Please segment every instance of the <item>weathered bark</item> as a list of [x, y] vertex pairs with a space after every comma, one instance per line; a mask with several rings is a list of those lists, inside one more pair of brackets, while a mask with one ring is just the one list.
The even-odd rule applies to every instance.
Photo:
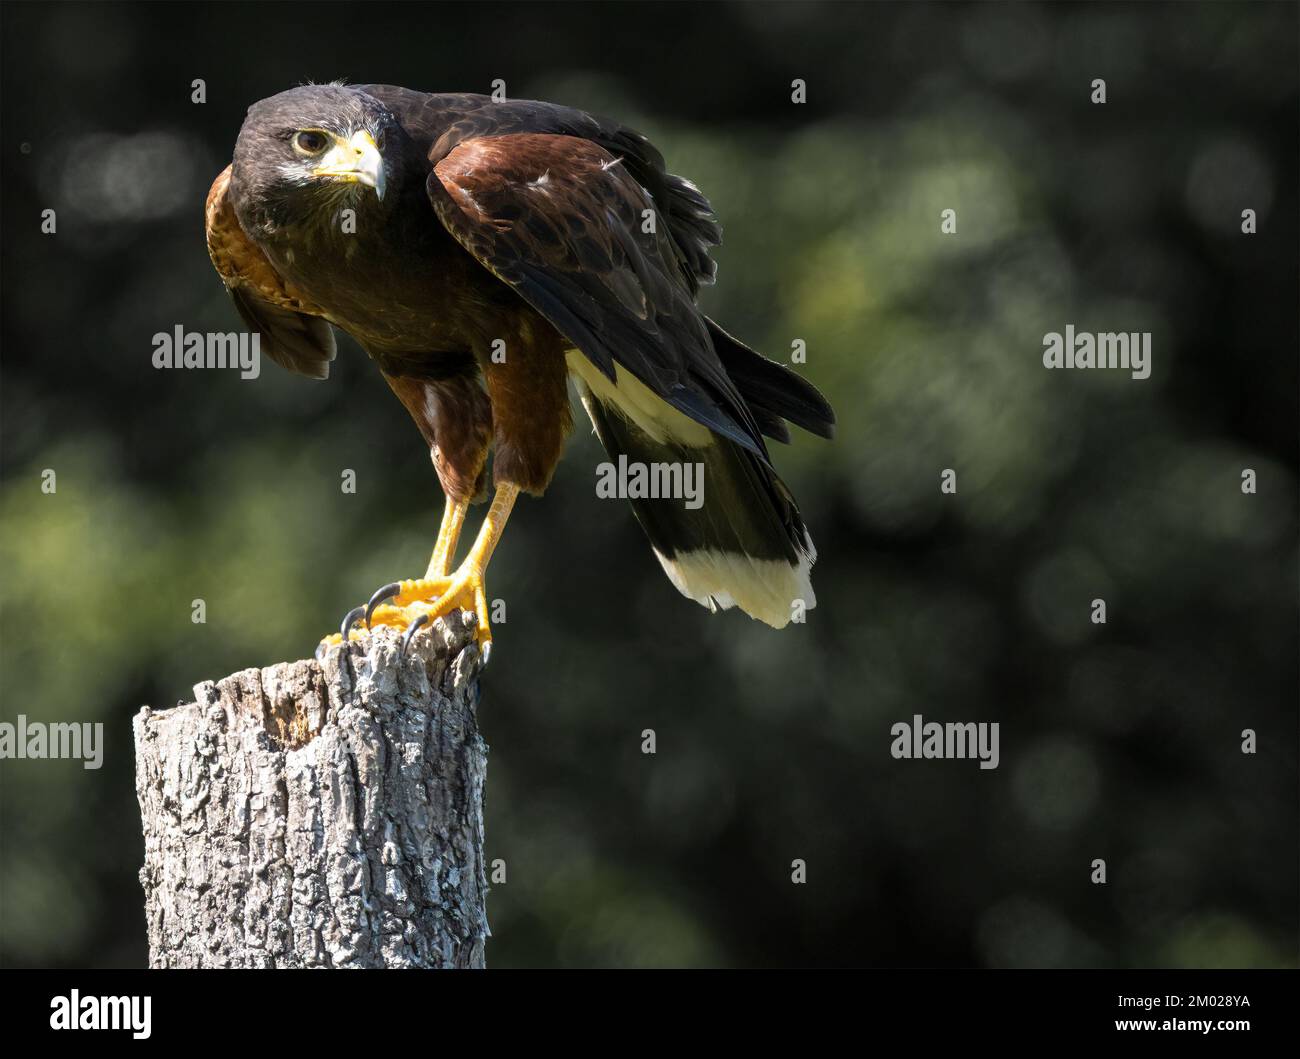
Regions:
[[478, 731], [476, 712], [480, 655], [461, 611], [416, 636], [403, 662], [396, 660], [401, 636], [385, 627], [320, 662], [303, 661], [244, 671], [194, 687], [196, 702], [159, 712], [145, 708], [135, 717], [136, 780], [145, 840], [143, 883], [152, 967], [482, 967], [487, 926], [482, 810], [487, 748]]

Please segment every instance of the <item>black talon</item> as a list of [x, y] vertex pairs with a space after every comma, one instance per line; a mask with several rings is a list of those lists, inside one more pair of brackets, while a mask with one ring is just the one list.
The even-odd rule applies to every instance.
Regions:
[[411, 641], [419, 629], [430, 621], [428, 614], [421, 614], [411, 623], [404, 634], [399, 651], [399, 662], [403, 659]]
[[373, 594], [364, 609], [364, 615], [367, 629], [369, 629], [372, 615], [375, 609], [383, 602], [397, 595], [400, 590], [400, 583], [395, 582], [384, 585]]
[[340, 630], [341, 637], [345, 645], [349, 640], [349, 635], [352, 628], [361, 618], [365, 612], [365, 607], [358, 606], [349, 611], [343, 620]]

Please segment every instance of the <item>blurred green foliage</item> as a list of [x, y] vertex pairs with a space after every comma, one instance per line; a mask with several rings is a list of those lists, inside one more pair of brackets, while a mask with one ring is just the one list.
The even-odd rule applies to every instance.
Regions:
[[[480, 90], [504, 76], [511, 92], [611, 114], [642, 130], [710, 196], [727, 229], [706, 311], [776, 358], [806, 340], [808, 373], [838, 408], [834, 443], [801, 436], [775, 456], [819, 543], [818, 604], [808, 623], [776, 633], [735, 613], [711, 616], [672, 590], [627, 511], [594, 497], [598, 447], [583, 423], [546, 498], [521, 504], [492, 569], [488, 592], [508, 603], [480, 713], [490, 745], [487, 852], [509, 866], [490, 898], [491, 965], [1295, 965], [1297, 876], [1296, 9], [1269, 5], [320, 5], [7, 5], [3, 8], [3, 482], [0, 486], [0, 719], [104, 721], [108, 751], [99, 773], [72, 762], [0, 762], [0, 960], [11, 965], [133, 965], [145, 960], [130, 719], [140, 705], [168, 706], [198, 681], [307, 654], [344, 611], [386, 580], [422, 571], [442, 501], [417, 433], [363, 354], [346, 338], [331, 381], [154, 371], [149, 337], [159, 329], [232, 330], [237, 318], [207, 260], [200, 225], [206, 184], [226, 162], [246, 105], [301, 80], [385, 81], [428, 90]], [[1042, 334], [1065, 326], [1154, 332], [1153, 377], [1042, 370]], [[1002, 722], [1002, 767], [891, 760], [889, 726], [913, 716]], [[1259, 235], [1239, 234], [1242, 207], [1259, 210]], [[1092, 77], [1109, 80], [1106, 106], [1087, 102]], [[809, 80], [808, 105], [788, 103], [794, 76]], [[1095, 857], [1108, 860], [1108, 886], [1087, 883]], [[58, 235], [42, 236], [36, 217], [58, 209]], [[1239, 753], [1244, 727], [1259, 731], [1260, 753]], [[1108, 600], [1107, 626], [1087, 620], [1094, 597]], [[957, 470], [957, 496], [939, 493], [941, 469]], [[207, 79], [208, 104], [190, 104], [193, 77]], [[807, 885], [790, 884], [791, 859], [808, 862]], [[1241, 494], [1241, 468], [1258, 472], [1258, 494]], [[644, 728], [657, 731], [657, 755], [639, 753]], [[938, 229], [945, 208], [958, 211], [955, 237]], [[358, 493], [341, 493], [342, 469], [357, 471]], [[57, 471], [57, 494], [40, 492], [43, 469]], [[193, 599], [206, 600], [207, 624], [190, 622]]]

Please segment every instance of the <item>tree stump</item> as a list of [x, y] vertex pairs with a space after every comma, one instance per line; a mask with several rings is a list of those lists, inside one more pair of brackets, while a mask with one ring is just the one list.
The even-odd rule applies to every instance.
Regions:
[[195, 702], [158, 712], [145, 707], [135, 718], [136, 783], [145, 839], [144, 886], [151, 967], [482, 967], [488, 935], [482, 811], [487, 749], [476, 716], [481, 655], [473, 639], [473, 616], [455, 611], [420, 633], [399, 663], [400, 634], [388, 628], [330, 650], [324, 658], [250, 669], [195, 686]]

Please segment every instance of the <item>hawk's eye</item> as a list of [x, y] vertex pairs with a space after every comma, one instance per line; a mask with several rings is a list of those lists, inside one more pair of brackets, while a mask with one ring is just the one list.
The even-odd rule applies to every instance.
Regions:
[[321, 153], [326, 147], [329, 141], [326, 135], [320, 131], [310, 130], [305, 130], [297, 133], [293, 141], [295, 149], [304, 154], [313, 155]]

